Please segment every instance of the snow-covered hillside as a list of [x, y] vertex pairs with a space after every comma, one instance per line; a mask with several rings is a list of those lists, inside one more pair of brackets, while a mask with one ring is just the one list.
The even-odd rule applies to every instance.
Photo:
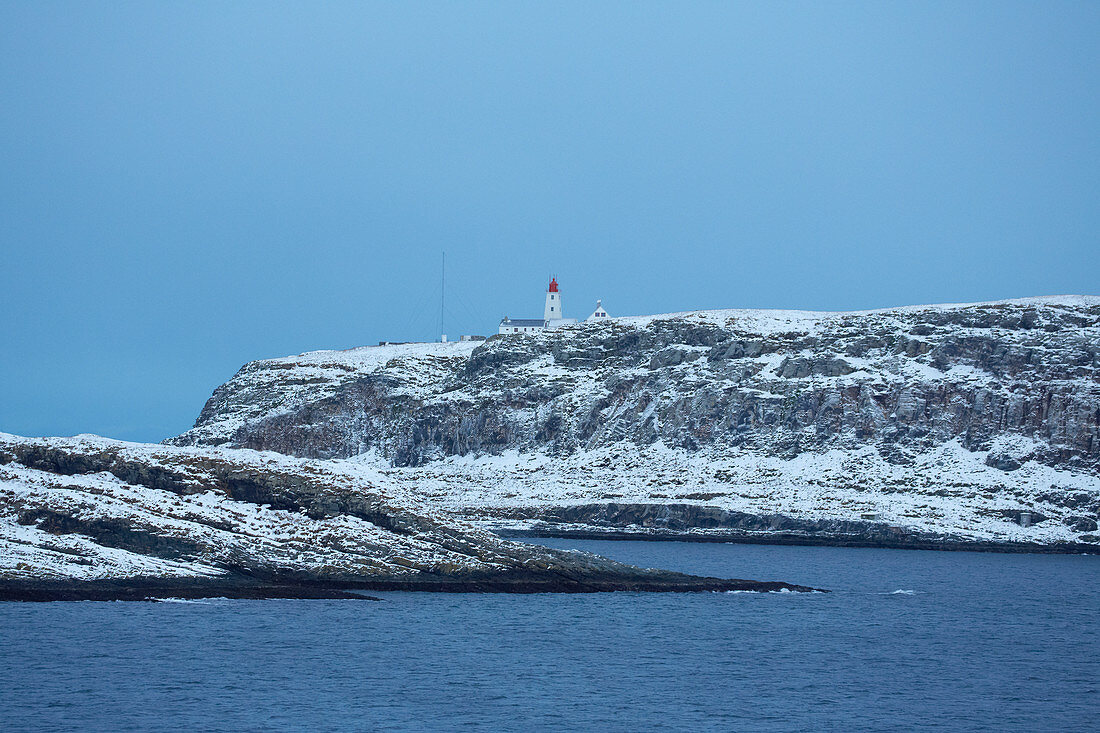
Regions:
[[[1100, 493], [1100, 477], [1086, 473], [1057, 469], [1030, 460], [1011, 474], [986, 463], [988, 451], [971, 452], [953, 441], [935, 447], [905, 463], [889, 463], [873, 447], [802, 453], [790, 459], [747, 451], [700, 450], [619, 444], [558, 456], [510, 451], [498, 456], [460, 456], [413, 467], [386, 468], [370, 457], [349, 460], [379, 466], [391, 479], [463, 518], [507, 532], [530, 531], [541, 534], [668, 536], [703, 539], [757, 540], [781, 536], [787, 540], [904, 547], [1019, 546], [1100, 545], [1096, 522]], [[1026, 512], [1028, 527], [1020, 524]]]
[[175, 581], [171, 588], [233, 594], [261, 582], [297, 588], [417, 588], [459, 590], [686, 590], [710, 588], [779, 589], [746, 581], [717, 581], [635, 568], [587, 554], [558, 551], [506, 541], [434, 508], [369, 466], [302, 459], [247, 450], [182, 448], [125, 443], [94, 437], [28, 439], [0, 433], [0, 598], [34, 596], [51, 582], [85, 583]]
[[856, 533], [885, 528], [924, 537], [1027, 543], [1095, 542], [1100, 468], [1100, 297], [1060, 296], [988, 303], [918, 306], [852, 313], [727, 310], [612, 319], [531, 335], [494, 337], [483, 343], [401, 345], [309, 354], [247, 364], [209, 400], [193, 429], [169, 442], [179, 445], [229, 445], [321, 458], [349, 458], [385, 471], [391, 480], [466, 515], [492, 521], [553, 521], [562, 507], [595, 506], [588, 514], [612, 526], [626, 526], [630, 512], [611, 522], [599, 504], [704, 506], [731, 514], [710, 524], [745, 525], [742, 515], [807, 522], [857, 522]]

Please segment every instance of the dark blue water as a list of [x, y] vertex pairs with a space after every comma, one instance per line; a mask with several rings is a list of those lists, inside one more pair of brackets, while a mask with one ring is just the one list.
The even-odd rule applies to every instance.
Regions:
[[783, 580], [832, 588], [832, 594], [711, 594], [487, 595], [387, 594], [381, 603], [346, 601], [217, 601], [174, 604], [104, 603], [0, 604], [0, 728], [6, 730], [131, 729], [272, 730], [424, 729], [519, 730], [890, 730], [1100, 730], [1100, 557], [1016, 555], [671, 543], [582, 542], [558, 540], [546, 544], [581, 547], [640, 564], [714, 575]]

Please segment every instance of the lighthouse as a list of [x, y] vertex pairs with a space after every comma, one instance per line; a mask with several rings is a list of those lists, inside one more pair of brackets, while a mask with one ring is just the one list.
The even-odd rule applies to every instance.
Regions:
[[513, 319], [506, 316], [501, 320], [498, 330], [498, 334], [521, 334], [554, 329], [564, 326], [577, 323], [577, 319], [564, 317], [562, 308], [561, 295], [556, 278], [552, 277], [550, 281], [545, 295], [544, 316], [542, 320], [532, 319]]
[[558, 285], [556, 278], [552, 277], [550, 281], [546, 295], [544, 313], [544, 321], [559, 320], [563, 318], [563, 313], [561, 305], [561, 299]]
[[565, 318], [563, 312], [561, 297], [556, 279], [552, 277], [547, 289], [544, 310], [544, 328], [550, 330], [566, 325], [578, 323], [576, 318]]

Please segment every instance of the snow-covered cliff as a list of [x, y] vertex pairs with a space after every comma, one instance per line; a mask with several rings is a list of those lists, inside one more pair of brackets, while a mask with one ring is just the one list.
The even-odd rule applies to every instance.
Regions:
[[[1060, 296], [988, 303], [908, 307], [853, 313], [727, 310], [612, 319], [528, 336], [497, 336], [481, 344], [421, 344], [322, 352], [250, 363], [212, 395], [193, 429], [169, 441], [177, 445], [241, 446], [319, 458], [346, 458], [373, 467], [449, 509], [486, 521], [639, 528], [750, 534], [759, 531], [862, 537], [889, 532], [903, 545], [915, 538], [926, 545], [980, 541], [1022, 543], [1095, 542], [1100, 482], [1100, 297]], [[720, 514], [702, 519], [698, 506]]]

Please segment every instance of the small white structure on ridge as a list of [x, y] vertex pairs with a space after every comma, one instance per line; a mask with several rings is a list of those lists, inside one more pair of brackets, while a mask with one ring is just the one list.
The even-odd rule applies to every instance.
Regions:
[[596, 309], [586, 320], [585, 322], [608, 318], [610, 316], [602, 306], [602, 300], [597, 300]]

